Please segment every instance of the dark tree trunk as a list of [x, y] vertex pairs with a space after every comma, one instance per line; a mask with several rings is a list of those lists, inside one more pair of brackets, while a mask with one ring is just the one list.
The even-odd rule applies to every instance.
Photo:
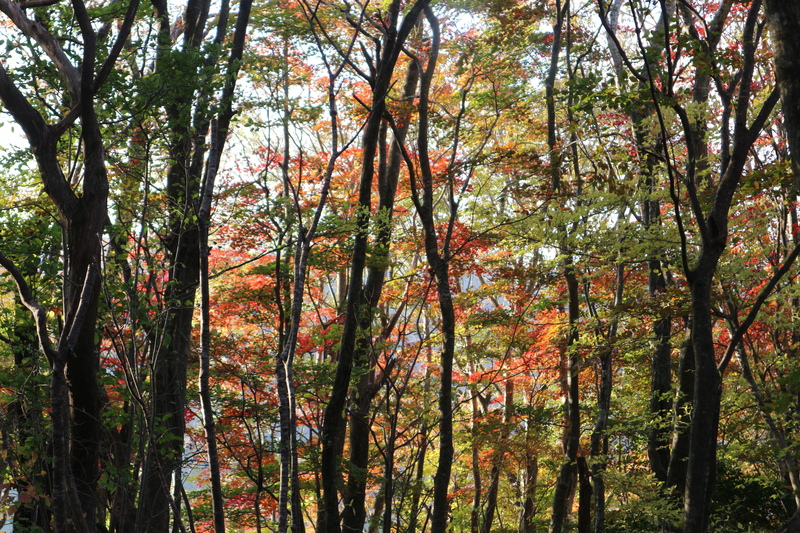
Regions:
[[[744, 64], [735, 113], [735, 128], [730, 156], [723, 159], [723, 170], [712, 205], [707, 215], [699, 212], [702, 247], [695, 266], [687, 272], [691, 295], [692, 325], [691, 339], [695, 358], [693, 407], [684, 504], [685, 516], [684, 533], [703, 533], [707, 530], [715, 475], [717, 437], [722, 383], [715, 356], [711, 307], [712, 286], [717, 265], [727, 243], [728, 214], [746, 162], [749, 151], [776, 101], [775, 93], [767, 100], [751, 125], [747, 124], [749, 107], [750, 85], [753, 76], [757, 21], [762, 2], [756, 0], [750, 5], [743, 32]], [[694, 199], [695, 206], [700, 204]]]
[[681, 348], [678, 371], [678, 383], [679, 389], [674, 402], [673, 411], [673, 426], [671, 452], [665, 488], [668, 496], [682, 495], [685, 491], [686, 479], [686, 471], [689, 452], [689, 446], [691, 419], [691, 409], [694, 399], [694, 376], [695, 362], [694, 351], [691, 336], [688, 337]]
[[[402, 162], [401, 148], [404, 144], [411, 116], [409, 111], [393, 120], [400, 125], [396, 128], [386, 157], [386, 123], [382, 124], [379, 139], [378, 191], [379, 195], [378, 209], [380, 214], [376, 221], [376, 234], [372, 248], [373, 263], [369, 266], [364, 291], [367, 308], [362, 310], [361, 328], [362, 336], [357, 344], [353, 362], [354, 370], [363, 375], [356, 387], [350, 419], [350, 463], [354, 469], [348, 477], [346, 504], [342, 514], [342, 527], [347, 531], [362, 532], [366, 518], [366, 474], [369, 464], [369, 444], [371, 432], [370, 406], [379, 389], [380, 383], [375, 371], [375, 356], [372, 352], [373, 321], [374, 311], [379, 303], [388, 267], [392, 232], [392, 218], [396, 193]], [[409, 61], [402, 99], [410, 99], [415, 95], [419, 78], [419, 68], [414, 60]]]
[[[211, 116], [206, 104], [211, 99], [210, 66], [219, 62], [221, 46], [226, 36], [229, 4], [223, 1], [217, 21], [214, 46], [204, 57], [198, 52], [206, 35], [210, 4], [209, 0], [188, 0], [186, 7], [182, 54], [197, 54], [197, 61], [173, 64], [166, 60], [173, 48], [167, 3], [162, 0], [152, 0], [158, 26], [157, 35], [159, 48], [156, 60], [156, 72], [167, 86], [179, 75], [184, 88], [170, 86], [165, 108], [171, 164], [167, 172], [166, 196], [169, 210], [168, 235], [165, 239], [170, 281], [165, 292], [163, 318], [160, 323], [151, 379], [151, 401], [149, 417], [148, 447], [144, 462], [137, 520], [137, 532], [167, 531], [172, 510], [173, 529], [181, 529], [180, 500], [173, 495], [180, 493], [188, 362], [192, 344], [194, 305], [200, 279], [200, 262], [201, 234], [198, 223], [201, 190], [204, 174], [215, 173], [223, 142], [215, 139], [217, 153], [209, 159], [210, 170], [203, 166], [207, 151], [206, 136], [211, 124]], [[217, 131], [226, 134], [231, 114], [232, 87], [242, 49], [249, 13], [249, 1], [241, 5], [228, 67], [226, 84], [221, 99], [224, 103]], [[217, 529], [223, 526], [217, 518]]]
[[[84, 170], [82, 195], [78, 196], [67, 181], [59, 165], [58, 141], [64, 130], [47, 124], [25, 98], [0, 65], [0, 100], [25, 132], [39, 168], [44, 189], [57, 207], [66, 236], [64, 272], [67, 280], [64, 307], [64, 329], [56, 350], [45, 339], [44, 324], [37, 326], [40, 341], [53, 365], [52, 402], [54, 466], [53, 506], [56, 531], [94, 531], [97, 506], [96, 486], [99, 476], [102, 398], [97, 377], [99, 355], [96, 338], [96, 326], [100, 289], [99, 275], [103, 232], [107, 216], [108, 181], [105, 169], [104, 148], [94, 105], [95, 34], [84, 5], [76, 0], [73, 4], [75, 19], [79, 23], [84, 41], [83, 62], [79, 69], [67, 64], [60, 68], [75, 105], [80, 108]], [[5, 2], [0, 7], [13, 20], [31, 24], [27, 17]], [[59, 47], [55, 39], [47, 33], [43, 40], [52, 40], [51, 47]]]
[[[178, 95], [174, 87], [166, 110], [168, 117], [170, 167], [167, 171], [166, 195], [169, 209], [168, 234], [165, 239], [170, 282], [164, 293], [164, 309], [158, 330], [160, 334], [154, 339], [149, 412], [146, 453], [142, 470], [142, 481], [138, 502], [137, 533], [169, 530], [170, 510], [177, 510], [171, 487], [178, 479], [183, 456], [183, 443], [185, 428], [184, 412], [195, 297], [199, 282], [199, 232], [195, 218], [198, 209], [201, 180], [198, 167], [193, 166], [191, 125], [187, 117], [191, 116], [191, 101], [195, 93], [197, 80], [195, 72], [180, 72], [187, 89]], [[155, 68], [165, 84], [172, 83], [165, 59], [172, 49], [171, 28], [167, 3], [162, 0], [153, 0], [154, 14], [158, 24], [157, 33], [159, 49]], [[201, 3], [195, 1], [186, 9], [189, 25], [184, 36], [184, 49], [191, 49], [198, 37], [192, 33], [205, 29], [205, 18], [199, 17]], [[173, 518], [176, 523], [180, 519], [176, 512]]]
[[577, 351], [573, 348], [578, 339], [578, 321], [579, 315], [578, 284], [573, 265], [568, 260], [564, 269], [564, 276], [567, 287], [568, 301], [568, 331], [565, 345], [566, 379], [566, 388], [567, 396], [566, 400], [567, 420], [563, 445], [563, 463], [560, 469], [553, 498], [553, 505], [549, 533], [561, 533], [564, 527], [570, 511], [568, 503], [576, 482], [578, 473], [577, 464], [580, 438], [579, 359]]
[[534, 452], [528, 449], [525, 454], [525, 470], [523, 499], [518, 531], [520, 533], [533, 533], [534, 529], [533, 518], [534, 520], [536, 509], [536, 491], [538, 480], [538, 458]]
[[[438, 20], [426, 2], [424, 9], [426, 18], [431, 28], [432, 36], [429, 54], [420, 82], [418, 143], [421, 193], [417, 188], [417, 180], [413, 173], [413, 166], [409, 164], [409, 170], [412, 174], [412, 197], [423, 229], [425, 253], [430, 270], [435, 279], [438, 303], [440, 308], [442, 343], [440, 355], [439, 428], [439, 455], [434, 479], [433, 496], [433, 508], [431, 516], [431, 533], [446, 533], [448, 525], [449, 505], [448, 494], [454, 453], [453, 436], [452, 378], [455, 349], [455, 313], [450, 285], [449, 268], [450, 255], [449, 240], [445, 237], [441, 251], [433, 215], [434, 202], [433, 175], [428, 147], [430, 96], [430, 87], [437, 63], [440, 41], [440, 32]], [[457, 216], [457, 208], [453, 198], [452, 181], [451, 177], [448, 194], [448, 224], [451, 228]]]
[[412, 5], [399, 27], [400, 3], [395, 1], [389, 7], [389, 21], [383, 45], [384, 52], [378, 65], [372, 87], [373, 93], [372, 105], [362, 137], [362, 164], [359, 189], [359, 211], [356, 217], [356, 228], [352, 254], [350, 279], [346, 302], [345, 324], [342, 335], [331, 397], [326, 408], [321, 436], [322, 447], [321, 468], [323, 491], [323, 503], [318, 521], [327, 533], [337, 533], [341, 531], [337, 484], [339, 455], [337, 451], [336, 440], [342, 429], [342, 415], [348, 395], [350, 379], [358, 349], [358, 333], [364, 321], [363, 309], [369, 305], [369, 295], [365, 294], [363, 285], [369, 234], [373, 175], [375, 171], [375, 158], [391, 80], [398, 57], [427, 0], [419, 0]]
[[514, 379], [510, 376], [506, 377], [503, 426], [499, 441], [495, 445], [494, 456], [492, 460], [492, 467], [490, 484], [487, 491], [486, 502], [486, 509], [484, 515], [484, 522], [480, 533], [491, 533], [494, 518], [497, 506], [498, 493], [502, 468], [512, 429], [512, 420], [514, 416]]
[[610, 409], [611, 392], [613, 375], [612, 370], [612, 350], [608, 349], [602, 354], [600, 363], [601, 375], [600, 389], [598, 399], [598, 414], [591, 440], [591, 448], [590, 452], [592, 457], [591, 474], [594, 484], [592, 496], [593, 520], [592, 532], [597, 533], [602, 532], [605, 526], [606, 504], [605, 482], [604, 475], [607, 466], [608, 438], [606, 434]]
[[692, 342], [695, 355], [694, 392], [685, 497], [686, 520], [684, 528], [685, 532], [706, 532], [708, 525], [709, 507], [715, 478], [717, 434], [721, 393], [721, 376], [717, 369], [712, 334], [713, 330], [711, 314], [710, 285], [714, 269], [709, 264], [709, 270], [699, 279], [693, 280], [692, 287]]
[[[471, 465], [473, 481], [473, 496], [470, 523], [470, 533], [479, 533], [480, 529], [481, 513], [482, 487], [482, 482], [479, 439], [479, 428], [478, 424], [481, 414], [481, 408], [479, 400], [479, 393], [476, 386], [473, 386], [471, 391], [472, 417], [471, 438], [472, 436], [471, 451]], [[470, 371], [474, 371], [474, 366]]]
[[795, 195], [800, 191], [800, 38], [800, 3], [788, 0], [765, 0], [766, 11], [772, 46], [777, 82], [781, 94], [782, 108], [792, 160], [792, 167], [795, 177]]
[[[653, 327], [653, 340], [651, 371], [651, 395], [650, 406], [651, 422], [648, 431], [648, 456], [651, 467], [657, 479], [662, 483], [666, 482], [670, 455], [670, 427], [673, 399], [671, 357], [671, 316], [661, 316], [655, 320]], [[652, 257], [648, 262], [649, 271], [648, 282], [648, 291], [656, 300], [666, 287], [666, 277], [663, 271], [662, 261]], [[649, 216], [644, 219], [652, 223], [660, 222], [660, 202], [647, 201], [644, 209], [650, 212]], [[649, 228], [651, 224], [645, 223], [645, 229]]]

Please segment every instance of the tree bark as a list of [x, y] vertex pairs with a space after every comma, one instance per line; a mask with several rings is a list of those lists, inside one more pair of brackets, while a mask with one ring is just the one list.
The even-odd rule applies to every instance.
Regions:
[[[173, 499], [171, 487], [179, 478], [182, 461], [185, 426], [184, 414], [189, 354], [191, 349], [192, 325], [195, 298], [199, 282], [199, 232], [195, 218], [199, 202], [201, 176], [192, 147], [194, 138], [190, 122], [192, 101], [197, 91], [197, 73], [188, 68], [181, 75], [186, 88], [178, 93], [176, 88], [164, 87], [171, 93], [165, 106], [169, 136], [169, 165], [166, 178], [166, 195], [169, 209], [168, 234], [164, 240], [170, 281], [164, 293], [164, 308], [158, 329], [160, 334], [154, 339], [147, 435], [148, 439], [142, 474], [137, 516], [137, 533], [169, 530], [171, 508], [174, 512], [173, 521], [178, 523], [177, 502]], [[155, 69], [165, 85], [171, 82], [167, 58], [173, 48], [168, 6], [165, 0], [152, 0], [157, 26], [158, 49]], [[197, 46], [206, 25], [201, 2], [192, 0], [187, 7], [187, 22], [183, 46], [184, 52]], [[202, 144], [197, 155], [202, 161], [205, 148]]]
[[480, 533], [491, 533], [497, 505], [500, 476], [512, 428], [512, 422], [514, 415], [514, 378], [507, 375], [505, 388], [504, 413], [503, 425], [499, 441], [494, 445], [496, 446], [492, 463], [491, 479], [486, 498], [486, 509], [484, 515], [484, 522]]
[[[429, 138], [430, 87], [437, 63], [440, 41], [440, 32], [438, 20], [429, 6], [424, 4], [425, 16], [431, 28], [432, 36], [428, 58], [420, 82], [418, 144], [421, 194], [417, 187], [417, 179], [410, 164], [412, 198], [423, 229], [425, 254], [435, 281], [440, 310], [442, 341], [440, 356], [439, 427], [439, 455], [434, 479], [433, 496], [433, 508], [431, 516], [431, 533], [443, 533], [447, 531], [449, 508], [448, 494], [454, 453], [453, 434], [452, 379], [455, 350], [455, 313], [450, 285], [449, 268], [450, 257], [449, 238], [445, 238], [440, 252], [438, 236], [433, 216], [434, 199], [433, 186], [433, 174], [428, 150]], [[457, 206], [453, 198], [452, 179], [450, 175], [448, 194], [448, 226], [452, 228], [457, 216]]]
[[[591, 476], [594, 483], [592, 494], [592, 508], [593, 514], [592, 529], [593, 533], [601, 533], [605, 526], [605, 491], [604, 474], [607, 466], [608, 440], [607, 430], [609, 418], [611, 411], [611, 398], [613, 383], [613, 359], [614, 349], [611, 344], [617, 333], [617, 324], [614, 320], [610, 325], [606, 339], [607, 346], [602, 347], [599, 357], [599, 388], [597, 402], [597, 416], [590, 443], [590, 456], [592, 460], [590, 467]], [[613, 303], [615, 308], [621, 305], [623, 301], [623, 296], [625, 273], [623, 264], [619, 264], [616, 268], [616, 279]]]
[[689, 445], [691, 421], [691, 409], [694, 401], [695, 363], [694, 350], [690, 335], [684, 342], [681, 349], [678, 370], [678, 390], [673, 407], [673, 425], [671, 451], [665, 486], [668, 497], [684, 494], [686, 483], [686, 473], [689, 451]]
[[777, 82], [781, 95], [782, 108], [792, 160], [792, 167], [795, 177], [795, 195], [800, 191], [800, 38], [800, 5], [796, 2], [784, 0], [765, 0], [766, 11], [772, 46]]
[[578, 471], [577, 462], [580, 443], [579, 362], [579, 356], [574, 347], [578, 339], [578, 322], [579, 314], [578, 291], [578, 281], [571, 261], [567, 261], [564, 267], [564, 276], [567, 287], [568, 301], [568, 331], [565, 343], [566, 381], [566, 394], [567, 426], [565, 430], [563, 446], [563, 460], [556, 483], [549, 532], [554, 533], [561, 533], [569, 514], [568, 503], [576, 482]]
[[[775, 93], [763, 104], [752, 124], [748, 126], [749, 101], [754, 65], [754, 54], [757, 46], [755, 29], [762, 2], [755, 0], [749, 7], [742, 38], [744, 46], [744, 63], [735, 113], [735, 128], [730, 156], [723, 160], [723, 169], [710, 210], [705, 214], [695, 208], [702, 240], [701, 250], [694, 267], [686, 272], [691, 294], [692, 326], [691, 340], [695, 356], [694, 393], [684, 506], [684, 533], [705, 533], [708, 527], [711, 497], [715, 480], [717, 434], [722, 386], [722, 378], [717, 366], [714, 345], [711, 299], [713, 281], [717, 265], [727, 243], [728, 214], [751, 147], [776, 102]], [[693, 205], [700, 205], [690, 186]], [[690, 136], [689, 128], [684, 126], [684, 132]], [[684, 124], [688, 121], [682, 116]]]

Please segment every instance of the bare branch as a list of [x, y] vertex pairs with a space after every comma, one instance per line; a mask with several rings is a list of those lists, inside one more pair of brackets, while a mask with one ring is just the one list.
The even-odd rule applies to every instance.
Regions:
[[13, 262], [0, 251], [0, 265], [7, 270], [14, 280], [17, 286], [19, 296], [23, 304], [29, 309], [33, 316], [40, 346], [52, 368], [52, 366], [56, 358], [56, 353], [47, 330], [46, 319], [47, 312], [35, 298], [31, 289], [24, 277]]
[[92, 295], [98, 275], [98, 270], [95, 264], [90, 264], [87, 269], [79, 301], [78, 307], [73, 317], [71, 317], [71, 322], [62, 334], [59, 344], [59, 353], [62, 357], [66, 354], [70, 354], [74, 347], [83, 325], [88, 308], [92, 303]]
[[19, 5], [22, 9], [26, 9], [38, 7], [44, 7], [57, 4], [62, 0], [32, 0], [24, 2], [20, 2]]
[[[130, 34], [131, 29], [137, 13], [139, 4], [139, 0], [131, 0], [123, 22], [120, 28], [115, 42], [108, 56], [98, 72], [93, 84], [95, 93], [98, 91], [110, 73]], [[47, 2], [53, 0], [43, 0]]]
[[80, 75], [78, 69], [72, 64], [55, 37], [47, 29], [44, 25], [37, 21], [28, 18], [21, 5], [9, 0], [0, 0], [0, 10], [9, 17], [14, 24], [27, 36], [36, 41], [47, 55], [53, 62], [67, 85], [68, 90], [74, 103], [80, 102]]

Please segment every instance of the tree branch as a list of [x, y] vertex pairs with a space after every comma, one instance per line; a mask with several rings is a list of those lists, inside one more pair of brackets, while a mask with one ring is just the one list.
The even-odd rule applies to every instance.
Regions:
[[68, 58], [57, 40], [42, 24], [37, 21], [29, 19], [23, 10], [23, 6], [10, 0], [0, 0], [0, 9], [24, 34], [37, 42], [55, 65], [65, 82], [73, 102], [77, 103], [80, 99], [80, 75], [78, 71]]
[[718, 366], [718, 371], [722, 374], [733, 355], [736, 348], [757, 316], [761, 308], [777, 284], [790, 269], [800, 253], [800, 243], [798, 243], [778, 270], [776, 270], [767, 284], [759, 294], [746, 318], [738, 327], [734, 335], [732, 335], [725, 353]]
[[68, 326], [62, 333], [59, 343], [59, 355], [62, 356], [71, 354], [83, 325], [88, 308], [91, 304], [93, 289], [98, 276], [98, 271], [96, 265], [90, 264], [87, 269], [77, 309], [73, 317], [69, 319]]
[[56, 359], [56, 352], [54, 348], [47, 329], [46, 318], [47, 312], [39, 303], [34, 296], [33, 293], [22, 274], [11, 260], [0, 251], [0, 265], [7, 270], [14, 280], [17, 286], [19, 296], [23, 304], [29, 309], [33, 316], [40, 346], [51, 367]]

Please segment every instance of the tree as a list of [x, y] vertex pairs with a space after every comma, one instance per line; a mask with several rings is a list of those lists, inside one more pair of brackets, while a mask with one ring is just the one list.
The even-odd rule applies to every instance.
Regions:
[[[139, 2], [131, 2], [109, 54], [96, 71], [99, 35], [108, 35], [108, 31], [96, 32], [84, 2], [72, 2], [72, 14], [78, 23], [77, 37], [84, 47], [78, 66], [69, 58], [54, 35], [39, 21], [30, 19], [17, 3], [3, 3], [0, 8], [22, 34], [35, 41], [58, 69], [68, 111], [54, 117], [45, 115], [34, 107], [4, 66], [0, 66], [0, 99], [26, 134], [40, 173], [43, 187], [57, 207], [67, 246], [64, 268], [67, 288], [64, 301], [65, 323], [56, 347], [51, 341], [44, 310], [34, 297], [20, 271], [3, 256], [3, 265], [13, 276], [17, 283], [21, 299], [34, 315], [39, 342], [52, 368], [51, 402], [53, 426], [53, 508], [57, 530], [95, 531], [96, 522], [100, 427], [99, 423], [103, 400], [97, 378], [99, 358], [95, 341], [100, 289], [101, 240], [107, 216], [108, 179], [105, 166], [103, 141], [95, 107], [95, 95], [102, 88], [128, 37]], [[58, 143], [79, 118], [83, 173], [74, 181], [68, 181], [60, 162]]]
[[339, 433], [342, 415], [349, 388], [349, 383], [357, 351], [363, 356], [363, 351], [358, 350], [358, 331], [362, 324], [371, 322], [367, 317], [371, 315], [374, 298], [382, 283], [366, 282], [373, 292], [365, 293], [364, 280], [371, 209], [372, 182], [375, 168], [374, 163], [386, 106], [386, 101], [397, 61], [408, 36], [425, 6], [425, 1], [413, 3], [400, 22], [400, 3], [394, 2], [389, 6], [387, 24], [381, 46], [381, 53], [370, 68], [373, 75], [369, 78], [372, 100], [362, 136], [362, 154], [358, 201], [359, 211], [356, 216], [355, 233], [346, 304], [345, 320], [337, 362], [337, 368], [330, 401], [326, 408], [322, 436], [322, 459], [321, 470], [324, 494], [324, 507], [320, 522], [329, 533], [340, 532], [338, 494], [336, 487], [337, 473], [337, 455], [335, 441]]

